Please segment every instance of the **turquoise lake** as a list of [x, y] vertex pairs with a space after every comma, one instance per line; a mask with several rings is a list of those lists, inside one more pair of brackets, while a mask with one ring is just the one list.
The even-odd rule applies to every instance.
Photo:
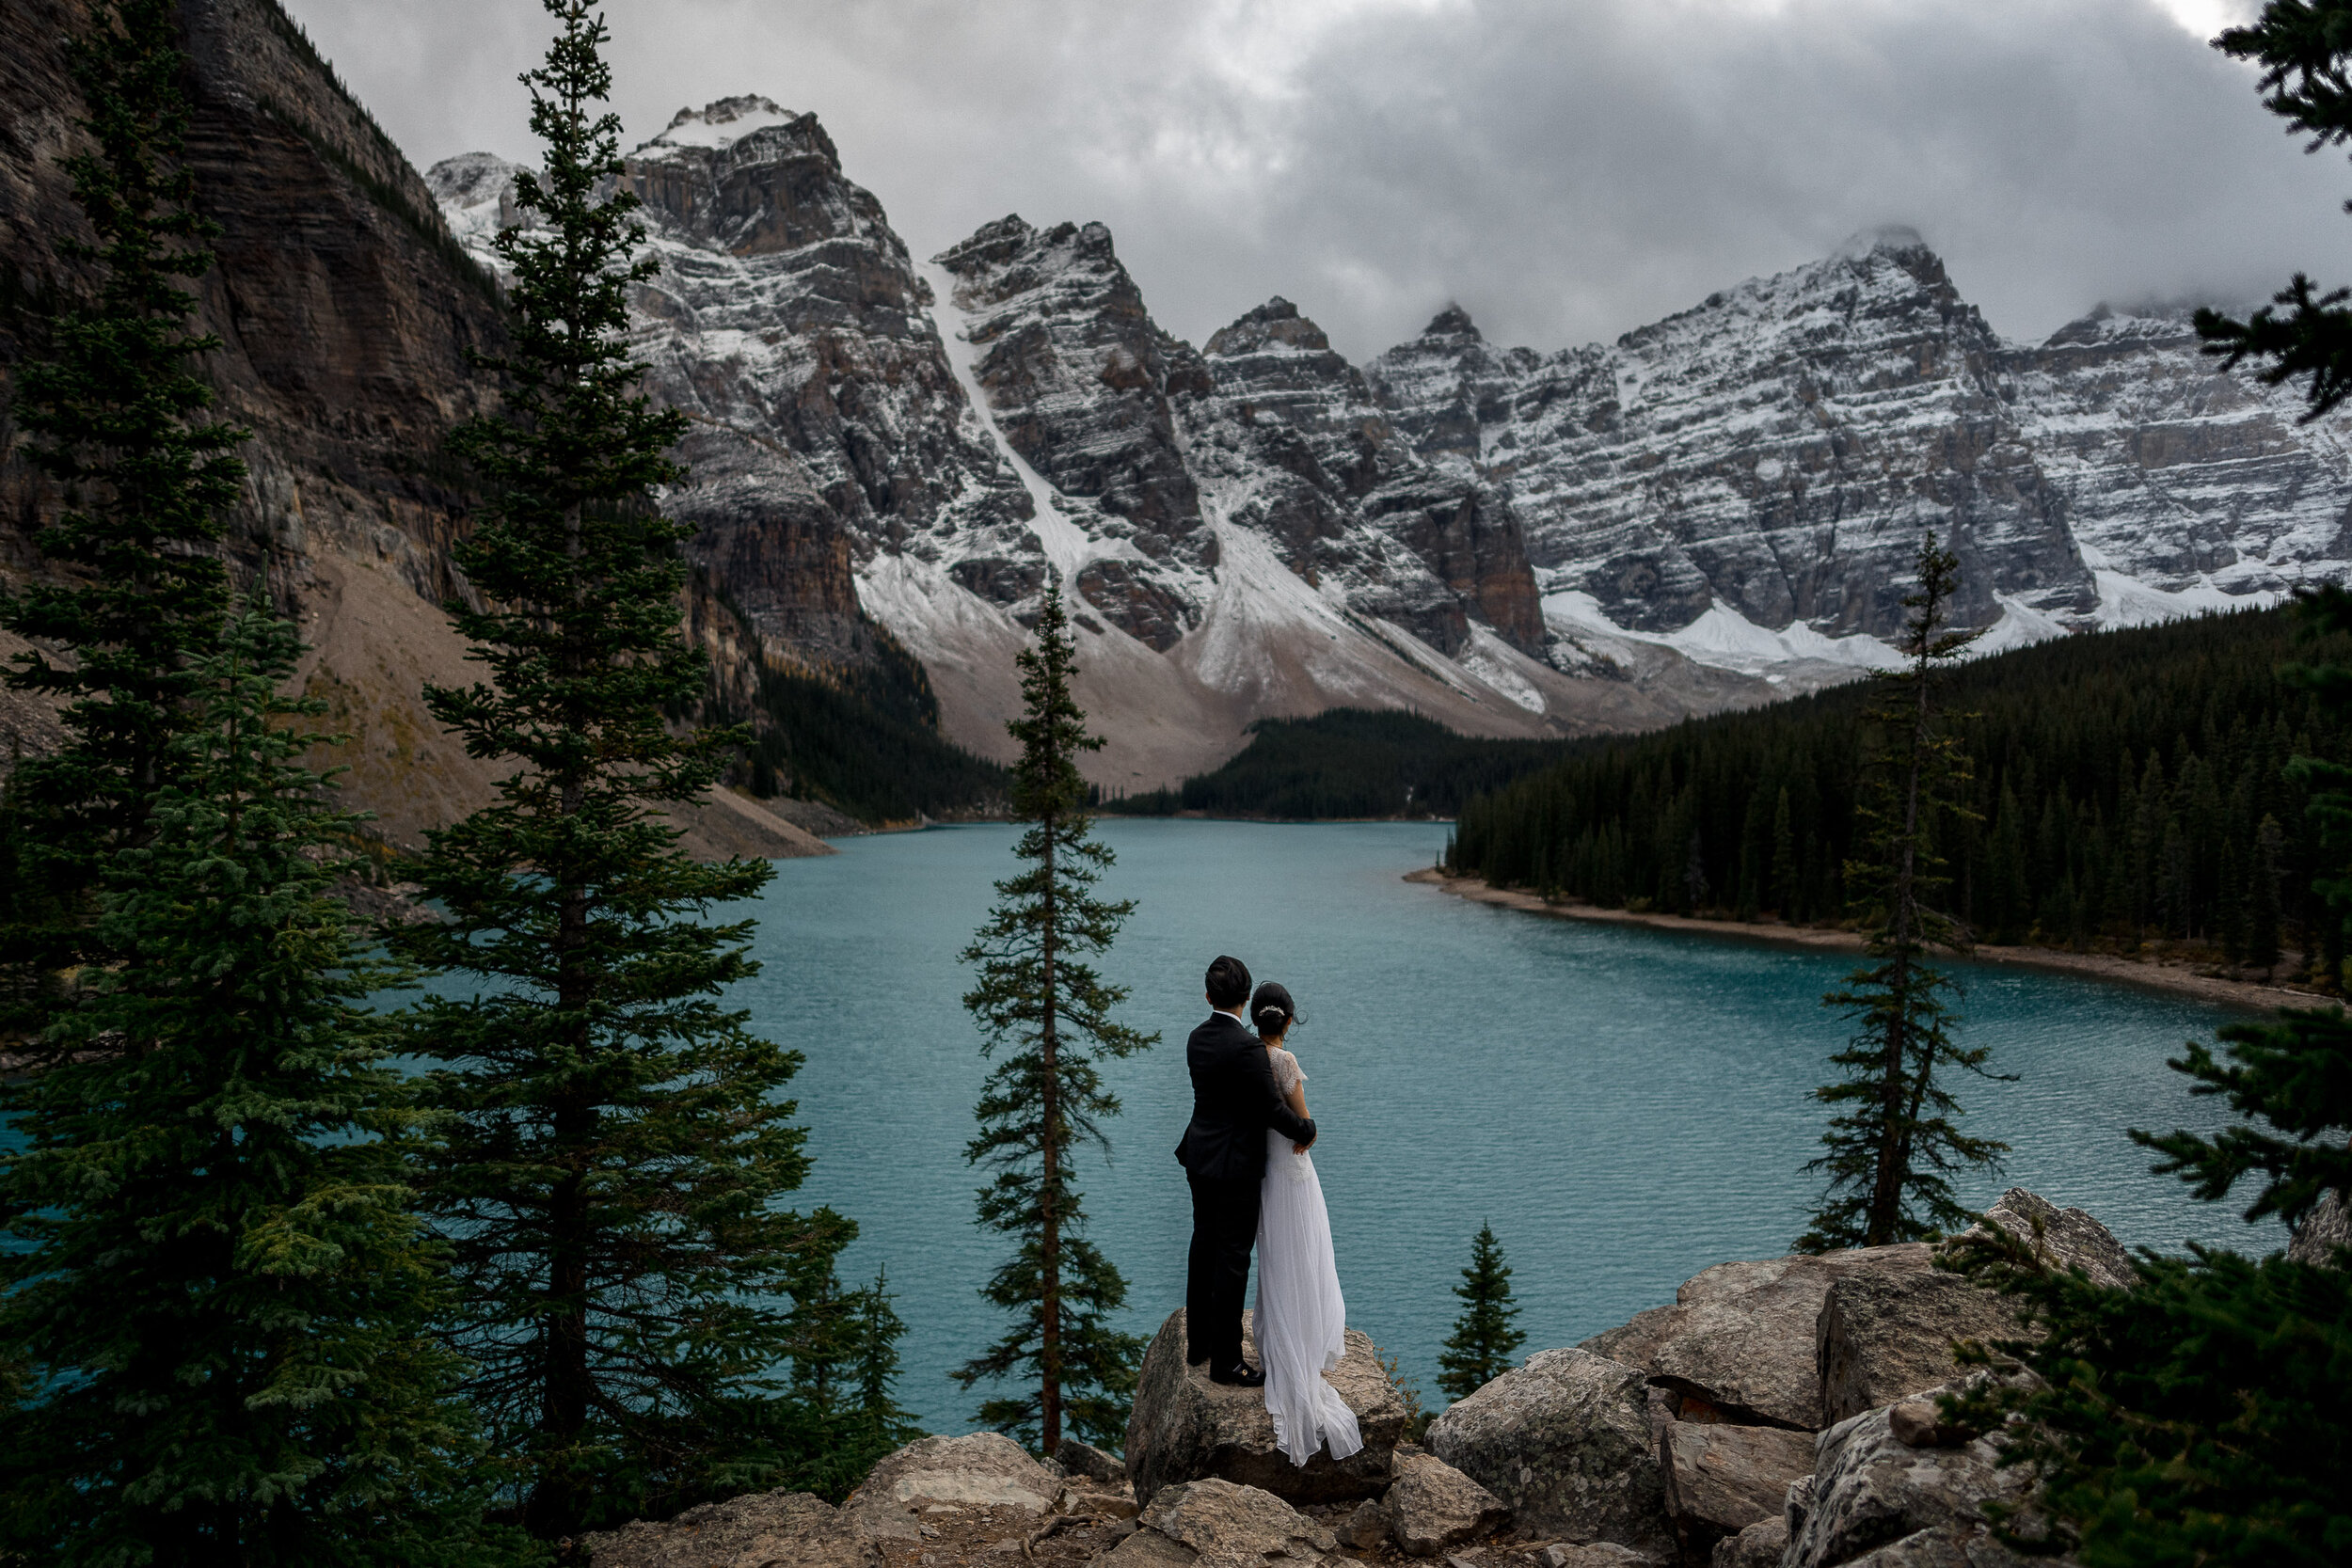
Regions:
[[[1396, 1354], [1435, 1408], [1436, 1356], [1458, 1306], [1451, 1292], [1478, 1226], [1490, 1221], [1509, 1256], [1529, 1351], [1571, 1343], [1672, 1298], [1679, 1282], [1717, 1261], [1786, 1253], [1819, 1191], [1801, 1167], [1814, 1153], [1823, 1117], [1807, 1097], [1846, 1029], [1818, 1000], [1851, 965], [1851, 956], [1554, 919], [1471, 904], [1400, 879], [1438, 858], [1444, 824], [1300, 825], [1109, 820], [1098, 830], [1119, 855], [1102, 891], [1138, 905], [1104, 972], [1132, 989], [1128, 1022], [1162, 1033], [1161, 1045], [1104, 1069], [1125, 1110], [1108, 1123], [1114, 1155], [1081, 1157], [1090, 1232], [1130, 1281], [1129, 1328], [1147, 1334], [1181, 1301], [1189, 1205], [1172, 1149], [1190, 1106], [1182, 1041], [1202, 1016], [1201, 971], [1222, 950], [1292, 989], [1306, 1021], [1293, 1037], [1323, 1135], [1316, 1148], [1352, 1323]], [[842, 1275], [858, 1283], [885, 1264], [908, 1329], [900, 1397], [934, 1432], [964, 1431], [983, 1391], [962, 1392], [946, 1374], [1001, 1332], [1001, 1319], [976, 1292], [1008, 1243], [971, 1223], [977, 1175], [962, 1159], [985, 1063], [960, 998], [969, 980], [957, 957], [1012, 864], [1013, 828], [990, 824], [843, 840], [835, 857], [782, 863], [758, 911], [764, 972], [736, 993], [763, 1031], [808, 1056], [795, 1085], [816, 1168], [798, 1203], [831, 1203], [862, 1226]], [[1959, 1085], [1972, 1130], [2013, 1145], [2006, 1172], [1963, 1190], [1978, 1205], [2013, 1182], [2097, 1214], [2127, 1243], [2176, 1248], [2191, 1237], [2260, 1251], [2278, 1242], [2156, 1176], [2124, 1128], [2216, 1127], [2223, 1108], [2190, 1097], [2164, 1059], [2238, 1014], [2158, 993], [2018, 968], [1963, 964], [1965, 1035], [2017, 1082]]]

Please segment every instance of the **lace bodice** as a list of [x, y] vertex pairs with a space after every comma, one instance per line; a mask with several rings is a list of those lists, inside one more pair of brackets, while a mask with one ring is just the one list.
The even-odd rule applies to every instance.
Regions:
[[1279, 1047], [1273, 1047], [1269, 1052], [1271, 1066], [1278, 1088], [1285, 1097], [1305, 1081], [1306, 1076], [1300, 1068], [1294, 1054]]

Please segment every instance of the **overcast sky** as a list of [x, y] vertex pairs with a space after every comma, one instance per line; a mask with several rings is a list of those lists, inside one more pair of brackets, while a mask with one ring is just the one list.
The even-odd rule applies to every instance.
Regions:
[[[633, 141], [657, 134], [679, 107], [747, 91], [820, 115], [852, 179], [873, 190], [919, 258], [1012, 211], [1036, 223], [1104, 220], [1161, 325], [1195, 341], [1273, 293], [1291, 296], [1359, 360], [1411, 335], [1450, 299], [1466, 306], [1491, 340], [1549, 349], [1606, 338], [1695, 303], [1715, 289], [1825, 255], [1855, 230], [1894, 223], [1918, 228], [1998, 331], [2036, 339], [2103, 300], [2261, 298], [2299, 266], [2330, 282], [2352, 280], [2352, 168], [2337, 151], [2308, 155], [2258, 103], [2251, 71], [2215, 54], [2203, 40], [2254, 5], [2239, 0], [611, 0], [616, 103]], [[537, 0], [285, 0], [290, 9], [420, 167], [464, 150], [531, 153], [520, 71], [542, 52], [550, 26]]]

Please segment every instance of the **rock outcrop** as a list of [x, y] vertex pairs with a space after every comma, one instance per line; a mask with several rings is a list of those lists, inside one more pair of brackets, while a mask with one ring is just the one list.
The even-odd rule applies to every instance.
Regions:
[[1931, 1269], [1930, 1249], [1921, 1243], [1845, 1252], [1724, 1263], [1708, 1269], [1679, 1288], [1674, 1306], [1644, 1311], [1625, 1325], [1585, 1340], [1580, 1348], [1641, 1367], [1653, 1384], [1670, 1392], [1677, 1416], [1814, 1431], [1825, 1425], [1817, 1335], [1821, 1310], [1834, 1282], [1848, 1276], [1913, 1275]]
[[838, 1510], [809, 1494], [775, 1491], [697, 1506], [661, 1523], [635, 1521], [615, 1531], [589, 1535], [584, 1542], [589, 1568], [882, 1568], [882, 1554], [845, 1510]]
[[1266, 1568], [1276, 1558], [1301, 1568], [1336, 1568], [1337, 1541], [1331, 1531], [1296, 1512], [1281, 1499], [1259, 1488], [1211, 1477], [1163, 1487], [1139, 1513], [1136, 1531], [1117, 1544], [1104, 1560], [1107, 1568]]
[[[1400, 1394], [1381, 1367], [1374, 1342], [1359, 1330], [1347, 1329], [1343, 1358], [1326, 1377], [1356, 1416], [1364, 1446], [1357, 1454], [1337, 1463], [1321, 1449], [1300, 1467], [1278, 1449], [1263, 1390], [1216, 1385], [1203, 1367], [1184, 1363], [1184, 1313], [1181, 1308], [1166, 1321], [1147, 1350], [1125, 1439], [1125, 1462], [1137, 1502], [1148, 1506], [1165, 1487], [1211, 1476], [1260, 1489], [1295, 1503], [1331, 1503], [1378, 1496], [1391, 1483], [1394, 1449], [1403, 1433], [1406, 1412]], [[1245, 1358], [1256, 1364], [1248, 1314], [1245, 1314]]]
[[1971, 1227], [1953, 1240], [1963, 1243], [1994, 1227], [2026, 1248], [2043, 1269], [2081, 1271], [2093, 1284], [2111, 1289], [2129, 1287], [2137, 1277], [2128, 1255], [2106, 1227], [2081, 1208], [2060, 1208], [2024, 1188], [2010, 1188]]
[[1409, 1557], [1430, 1558], [1494, 1532], [1511, 1521], [1511, 1511], [1490, 1492], [1432, 1454], [1422, 1452], [1401, 1457], [1395, 1464], [1394, 1479], [1380, 1504], [1389, 1537]]
[[1000, 1507], [1041, 1514], [1050, 1510], [1062, 1488], [1062, 1481], [1009, 1438], [993, 1432], [955, 1437], [928, 1436], [880, 1460], [845, 1508], [866, 1536], [915, 1540], [926, 1508]]
[[1686, 1560], [1706, 1560], [1718, 1541], [1780, 1511], [1790, 1484], [1815, 1470], [1814, 1435], [1777, 1428], [1676, 1420], [1665, 1423], [1660, 1435], [1660, 1464], [1664, 1481], [1666, 1511], [1676, 1526]]
[[1522, 1526], [1557, 1534], [1570, 1544], [1610, 1542], [1661, 1558], [1675, 1550], [1643, 1370], [1579, 1349], [1542, 1352], [1449, 1407], [1430, 1426], [1428, 1449], [1508, 1504]]
[[1923, 1255], [1915, 1267], [1851, 1273], [1834, 1280], [1821, 1307], [1817, 1335], [1825, 1423], [1833, 1424], [1947, 1383], [1962, 1373], [1953, 1351], [1958, 1342], [2012, 1338], [2020, 1331], [2018, 1309], [2012, 1302], [1957, 1275], [1934, 1269]]
[[2331, 1192], [2322, 1198], [2296, 1232], [2287, 1250], [2287, 1256], [2296, 1260], [2317, 1265], [2332, 1263], [2339, 1248], [2352, 1247], [2352, 1207], [2341, 1192]]
[[1947, 1564], [1975, 1568], [2023, 1568], [2026, 1560], [1994, 1540], [1984, 1508], [1986, 1502], [2017, 1503], [2029, 1495], [2034, 1480], [2026, 1466], [2000, 1467], [1995, 1443], [1981, 1437], [1949, 1448], [1914, 1448], [1899, 1440], [1883, 1408], [1845, 1420], [1820, 1435], [1814, 1476], [1791, 1488], [1787, 1502], [1788, 1544], [1784, 1560], [1791, 1568], [1835, 1568], [1860, 1562], [1874, 1568], [1925, 1568]]
[[[1429, 1429], [1429, 1449], [1512, 1507], [1521, 1528], [1560, 1534], [1571, 1545], [1611, 1544], [1662, 1560], [1739, 1568], [1777, 1561], [1818, 1483], [1833, 1511], [1863, 1518], [1891, 1484], [1880, 1473], [1903, 1452], [1972, 1454], [1975, 1460], [1922, 1458], [1921, 1500], [1891, 1507], [1909, 1563], [1949, 1546], [1986, 1563], [2005, 1561], [1969, 1500], [2009, 1495], [1978, 1487], [1989, 1446], [1946, 1422], [1935, 1398], [1962, 1373], [1954, 1342], [2015, 1338], [2021, 1327], [2010, 1301], [1937, 1265], [1933, 1247], [1908, 1244], [1717, 1265], [1684, 1284], [1672, 1306], [1651, 1310], [1569, 1351], [1544, 1351], [1446, 1410]], [[1980, 1220], [2033, 1247], [2045, 1267], [2076, 1267], [2106, 1285], [2130, 1282], [2130, 1260], [2105, 1227], [2082, 1210], [2061, 1209], [2024, 1189], [2010, 1189]], [[1895, 1549], [1876, 1526], [1817, 1524], [1816, 1554]], [[1822, 1429], [1865, 1436], [1845, 1463], [1866, 1480], [1818, 1476], [1830, 1449]]]

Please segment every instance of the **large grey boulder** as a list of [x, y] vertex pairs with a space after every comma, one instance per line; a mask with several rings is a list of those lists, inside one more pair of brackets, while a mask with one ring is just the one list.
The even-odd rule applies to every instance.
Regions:
[[1117, 1456], [1079, 1440], [1063, 1437], [1053, 1458], [1065, 1475], [1114, 1485], [1124, 1482], [1127, 1479], [1123, 1462]]
[[1953, 1240], [1962, 1241], [1985, 1234], [1989, 1227], [1997, 1227], [2028, 1248], [2044, 1268], [2055, 1270], [2080, 1268], [2093, 1283], [2109, 1288], [2128, 1288], [2137, 1277], [2127, 1253], [2104, 1225], [2081, 1208], [2060, 1208], [2025, 1188], [2010, 1188], [1985, 1212], [1978, 1223]]
[[2016, 1503], [2031, 1491], [2034, 1480], [2026, 1466], [1998, 1467], [1995, 1445], [1982, 1436], [1949, 1448], [1915, 1449], [1897, 1438], [1883, 1408], [1847, 1419], [1820, 1435], [1814, 1476], [1790, 1487], [1786, 1513], [1789, 1532], [1786, 1568], [1836, 1568], [1866, 1563], [1871, 1568], [2011, 1568], [2016, 1557], [1993, 1538], [1983, 1509], [1987, 1502]]
[[1674, 1392], [1684, 1415], [1811, 1432], [1824, 1425], [1817, 1340], [1818, 1319], [1832, 1284], [1841, 1278], [1923, 1271], [1931, 1265], [1930, 1248], [1921, 1243], [1836, 1253], [1724, 1263], [1707, 1270], [1680, 1287], [1674, 1306], [1647, 1310], [1626, 1324], [1582, 1342], [1581, 1349], [1642, 1368], [1653, 1383]]
[[613, 1531], [589, 1535], [583, 1540], [591, 1568], [880, 1568], [884, 1559], [875, 1544], [859, 1530], [847, 1509], [837, 1510], [815, 1496], [779, 1490], [694, 1507], [662, 1523], [634, 1521]]
[[1427, 1449], [1511, 1506], [1520, 1526], [1559, 1536], [1572, 1544], [1612, 1542], [1664, 1560], [1676, 1551], [1649, 1413], [1643, 1370], [1578, 1349], [1542, 1352], [1448, 1408], [1430, 1427]]
[[[1379, 1496], [1391, 1481], [1393, 1450], [1402, 1434], [1406, 1415], [1401, 1395], [1381, 1366], [1373, 1340], [1357, 1329], [1346, 1330], [1343, 1360], [1326, 1377], [1357, 1418], [1364, 1448], [1343, 1462], [1319, 1450], [1303, 1468], [1279, 1451], [1263, 1390], [1213, 1384], [1204, 1366], [1186, 1366], [1184, 1312], [1180, 1308], [1166, 1321], [1146, 1353], [1125, 1440], [1125, 1464], [1138, 1503], [1148, 1505], [1164, 1486], [1213, 1476], [1257, 1487], [1295, 1503], [1328, 1503]], [[1248, 1315], [1245, 1314], [1245, 1357], [1257, 1365]]]
[[953, 1437], [927, 1436], [882, 1458], [842, 1507], [862, 1531], [873, 1537], [913, 1540], [921, 1536], [920, 1515], [928, 1507], [1010, 1507], [1041, 1514], [1050, 1510], [1064, 1485], [1062, 1479], [1029, 1456], [1017, 1443], [996, 1432]]
[[1735, 1535], [1716, 1543], [1710, 1560], [1710, 1568], [1780, 1568], [1789, 1535], [1786, 1518], [1776, 1515], [1747, 1526]]
[[1780, 1518], [1790, 1483], [1815, 1470], [1815, 1440], [1813, 1435], [1774, 1428], [1677, 1421], [1668, 1422], [1660, 1433], [1660, 1460], [1665, 1484], [1665, 1504], [1681, 1538], [1686, 1559], [1703, 1560], [1717, 1541], [1761, 1520]]
[[2017, 1304], [1960, 1275], [1934, 1268], [1924, 1245], [1915, 1258], [1894, 1267], [1845, 1273], [1832, 1280], [1817, 1320], [1817, 1351], [1825, 1426], [1949, 1383], [1963, 1372], [1954, 1355], [1955, 1340], [2014, 1338], [2020, 1331]]
[[1336, 1539], [1330, 1531], [1265, 1491], [1215, 1477], [1162, 1486], [1137, 1517], [1137, 1530], [1118, 1544], [1102, 1560], [1106, 1568], [1266, 1568], [1272, 1559], [1285, 1559], [1285, 1568], [1339, 1568]]
[[1511, 1521], [1511, 1510], [1489, 1491], [1436, 1456], [1423, 1451], [1397, 1460], [1394, 1479], [1381, 1504], [1391, 1538], [1408, 1556], [1434, 1558], [1454, 1547], [1492, 1533]]

